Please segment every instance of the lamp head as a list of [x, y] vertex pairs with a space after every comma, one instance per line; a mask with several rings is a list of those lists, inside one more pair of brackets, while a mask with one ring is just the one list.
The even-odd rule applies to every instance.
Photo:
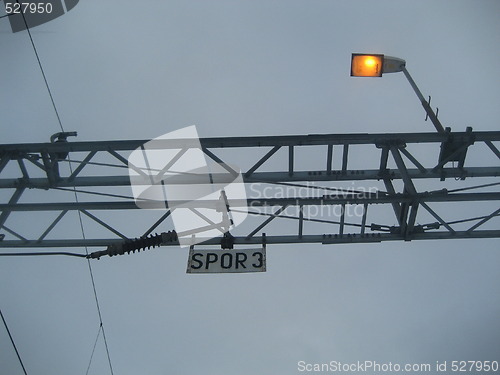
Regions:
[[402, 71], [405, 66], [405, 61], [401, 59], [380, 54], [367, 54], [353, 53], [351, 61], [351, 76], [358, 77], [381, 77], [385, 73], [389, 73]]

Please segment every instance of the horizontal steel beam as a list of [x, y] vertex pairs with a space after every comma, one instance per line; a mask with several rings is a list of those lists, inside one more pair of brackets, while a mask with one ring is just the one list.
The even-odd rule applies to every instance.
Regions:
[[[200, 139], [201, 146], [207, 148], [265, 147], [288, 146], [321, 145], [365, 144], [404, 143], [431, 143], [447, 141], [451, 136], [455, 140], [468, 140], [472, 138], [476, 141], [500, 141], [500, 131], [482, 131], [477, 132], [429, 133], [371, 133], [349, 134], [319, 134], [276, 136], [234, 137], [227, 137], [205, 138]], [[46, 152], [50, 153], [94, 151], [106, 151], [110, 150], [119, 151], [133, 150], [148, 142], [148, 148], [153, 149], [179, 148], [179, 141], [185, 146], [192, 144], [196, 148], [196, 140], [191, 139], [181, 140], [137, 140], [105, 141], [67, 142], [18, 144], [0, 144], [0, 152], [13, 152], [36, 153]]]
[[[243, 179], [245, 183], [260, 183], [313, 181], [317, 182], [332, 181], [358, 181], [379, 180], [385, 178], [396, 180], [402, 179], [401, 173], [395, 169], [382, 172], [378, 170], [347, 170], [344, 174], [340, 171], [332, 171], [331, 175], [323, 171], [295, 171], [292, 176], [287, 172], [255, 172], [249, 177]], [[129, 176], [89, 176], [85, 177], [77, 177], [71, 181], [67, 178], [60, 179], [55, 185], [51, 186], [47, 178], [14, 179], [12, 178], [0, 179], [0, 188], [9, 189], [21, 187], [29, 188], [48, 189], [52, 187], [80, 187], [103, 186], [130, 186], [131, 181]], [[455, 168], [444, 168], [440, 170], [424, 173], [418, 169], [408, 169], [408, 176], [412, 179], [429, 179], [475, 177], [500, 177], [500, 167], [469, 167], [462, 170]], [[195, 176], [169, 177], [168, 184], [187, 184], [206, 183], [206, 179], [201, 179]], [[235, 179], [226, 174], [211, 174], [219, 183], [231, 182]], [[137, 177], [132, 179], [133, 185], [150, 184], [150, 181]]]
[[[354, 243], [369, 243], [389, 241], [426, 240], [461, 239], [500, 238], [500, 230], [480, 230], [482, 231], [464, 232], [457, 232], [453, 233], [440, 231], [420, 233], [413, 234], [409, 239], [402, 235], [390, 233], [356, 234], [345, 234], [341, 236], [337, 234], [307, 235], [300, 236], [296, 235], [266, 236], [266, 244], [279, 244], [312, 243], [331, 244]], [[50, 248], [73, 247], [107, 247], [108, 245], [122, 243], [120, 239], [114, 238], [110, 239], [64, 239], [35, 241], [9, 240], [0, 241], [0, 248]], [[262, 237], [258, 236], [249, 238], [245, 236], [236, 236], [234, 239], [234, 245], [257, 245], [262, 244]], [[201, 247], [207, 245], [220, 245], [221, 238], [211, 238], [196, 246]], [[178, 247], [178, 243], [166, 243], [161, 246]]]
[[[256, 198], [248, 198], [245, 205], [241, 199], [227, 201], [231, 207], [299, 206], [318, 205], [363, 204], [409, 203], [414, 202], [454, 202], [477, 201], [493, 201], [500, 200], [500, 192], [472, 193], [459, 193], [447, 194], [443, 191], [433, 193], [422, 193], [414, 195], [404, 194], [385, 195], [369, 194], [341, 194], [337, 196], [303, 197], [272, 198], [268, 197]], [[68, 202], [0, 204], [0, 211], [48, 211], [71, 210], [128, 210], [139, 209], [134, 201], [99, 202]], [[173, 207], [188, 205], [192, 208], [213, 208], [217, 201], [200, 199], [195, 201], [169, 201]], [[168, 208], [168, 201], [151, 201], [149, 209], [157, 209]], [[141, 209], [148, 209], [148, 202], [141, 201]]]

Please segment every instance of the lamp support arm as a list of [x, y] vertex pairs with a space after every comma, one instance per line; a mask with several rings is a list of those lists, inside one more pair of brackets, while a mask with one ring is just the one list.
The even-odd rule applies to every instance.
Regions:
[[438, 119], [436, 115], [430, 106], [429, 102], [425, 100], [421, 92], [412, 78], [405, 66], [403, 65], [401, 69], [405, 75], [420, 101], [424, 109], [431, 120], [434, 126], [439, 133], [444, 133], [445, 131], [442, 125]]

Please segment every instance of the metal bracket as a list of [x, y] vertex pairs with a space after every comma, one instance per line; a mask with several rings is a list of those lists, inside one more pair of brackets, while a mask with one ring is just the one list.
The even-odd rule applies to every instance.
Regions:
[[[71, 131], [73, 132], [60, 132], [53, 134], [50, 138], [50, 142], [53, 143], [68, 143], [67, 138], [70, 136], [77, 136], [77, 132], [75, 131]], [[53, 161], [62, 160], [66, 159], [69, 153], [67, 152], [58, 152], [60, 153], [51, 154], [51, 159], [53, 159]]]
[[234, 247], [234, 236], [230, 235], [229, 231], [224, 233], [222, 238], [221, 239], [221, 249], [233, 249]]
[[449, 135], [447, 140], [441, 143], [441, 147], [438, 162], [438, 166], [441, 167], [445, 165], [446, 163], [455, 161], [458, 162], [458, 168], [463, 169], [467, 152], [469, 146], [473, 144], [475, 140], [472, 134], [472, 127], [467, 127], [466, 130], [467, 136], [462, 138], [457, 138], [450, 134], [452, 129], [448, 127], [445, 129], [445, 133]]

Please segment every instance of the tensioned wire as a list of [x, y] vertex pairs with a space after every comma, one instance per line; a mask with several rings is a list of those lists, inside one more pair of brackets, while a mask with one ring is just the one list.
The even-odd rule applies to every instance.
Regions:
[[[288, 186], [321, 190], [347, 192], [355, 194], [361, 194], [366, 192], [350, 189], [340, 188], [321, 186], [312, 185], [308, 185], [286, 182], [282, 182], [258, 180], [252, 180], [252, 183], [261, 183]], [[447, 190], [448, 193], [477, 189], [487, 187], [497, 186], [500, 185], [500, 181], [495, 183], [491, 183], [471, 186], [472, 187], [456, 188], [458, 189]], [[111, 167], [121, 168], [128, 169], [128, 165], [121, 165], [109, 163], [93, 162], [88, 161], [87, 164], [91, 165]], [[175, 171], [169, 170], [168, 173], [182, 175], [180, 174], [189, 175], [196, 175], [196, 173], [192, 173], [179, 171]], [[377, 194], [383, 194], [387, 196], [391, 196], [392, 194], [381, 190], [377, 190]], [[160, 172], [160, 169], [148, 168], [138, 168], [148, 171], [153, 171]], [[65, 160], [65, 161], [77, 163], [83, 163], [79, 160]]]
[[[82, 190], [75, 190], [78, 192], [84, 194], [94, 195], [107, 197], [120, 198], [134, 200], [134, 197], [109, 193], [105, 193], [92, 191]], [[447, 222], [449, 225], [468, 222], [484, 219], [490, 215], [484, 215], [486, 216], [481, 216], [470, 218]], [[500, 183], [494, 183], [490, 184], [478, 185], [477, 186], [453, 190], [453, 192], [463, 190], [470, 190], [470, 189], [487, 187], [495, 185], [499, 185]], [[249, 214], [264, 216], [273, 216], [272, 214], [260, 212], [248, 211]], [[303, 218], [304, 221], [315, 221], [336, 224], [339, 222], [323, 221], [319, 219], [311, 219]], [[349, 225], [354, 226], [361, 227], [361, 224], [351, 223], [344, 223], [344, 225], [349, 226]], [[278, 216], [281, 218], [286, 218], [299, 220], [299, 218], [290, 216], [288, 217], [281, 215]], [[72, 189], [64, 188], [53, 188], [55, 189], [65, 191], [73, 191]], [[147, 201], [154, 201], [154, 200], [145, 198], [141, 198], [140, 200]], [[244, 212], [233, 209], [230, 211], [239, 212]], [[492, 216], [492, 217], [500, 216], [500, 214]], [[304, 187], [307, 185], [299, 185]]]
[[24, 365], [16, 345], [14, 341], [8, 326], [1, 309], [0, 310], [0, 316], [2, 320], [7, 332], [9, 337], [17, 356], [19, 362], [22, 368], [25, 375], [27, 375], [27, 372]]
[[[367, 191], [362, 191], [351, 189], [311, 185], [307, 185], [295, 183], [285, 182], [270, 181], [260, 180], [252, 180], [251, 183], [257, 183], [279, 185], [294, 187], [305, 188], [316, 190], [322, 190], [340, 192], [350, 193], [357, 194], [365, 194]], [[112, 167], [128, 169], [128, 165], [121, 165], [108, 163], [94, 162], [88, 162], [85, 164], [100, 166]], [[195, 173], [180, 171], [170, 170], [167, 172], [171, 174], [182, 175], [199, 175], [199, 173]], [[160, 169], [148, 168], [137, 168], [147, 171], [151, 171], [160, 172]], [[383, 194], [389, 196], [392, 194], [384, 191], [377, 190], [376, 194]], [[82, 161], [74, 160], [64, 160], [70, 163], [73, 162], [78, 163], [82, 163]]]
[[[62, 132], [65, 131], [51, 90], [37, 50], [25, 17], [22, 11], [21, 14], [34, 52], [46, 87], [55, 113], [58, 121], [59, 126]], [[90, 276], [97, 308], [100, 325], [100, 329], [102, 329], [103, 337], [105, 345], [107, 357], [111, 374], [113, 375], [113, 369], [110, 357], [108, 345], [103, 324], [101, 312], [94, 278], [90, 260], [87, 259]], [[82, 220], [81, 213], [82, 212], [78, 211], [79, 221], [83, 239], [85, 239], [85, 233]], [[77, 193], [75, 188], [74, 194], [76, 203], [79, 203]], [[69, 166], [71, 173], [73, 173], [71, 162]], [[85, 250], [87, 255], [89, 254], [86, 245]], [[16, 3], [20, 4], [18, 0], [16, 0]], [[92, 360], [93, 352], [90, 360]]]

